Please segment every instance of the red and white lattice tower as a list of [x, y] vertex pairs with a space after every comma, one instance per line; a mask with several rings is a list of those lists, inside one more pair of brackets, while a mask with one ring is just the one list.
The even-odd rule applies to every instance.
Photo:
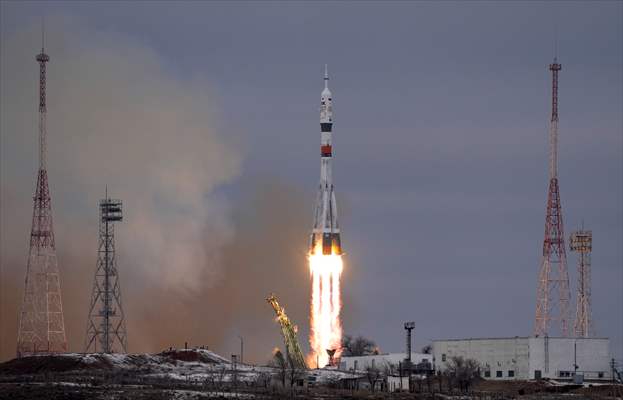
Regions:
[[550, 326], [552, 322], [560, 325], [560, 335], [566, 337], [569, 333], [569, 280], [567, 268], [565, 242], [557, 170], [558, 114], [558, 76], [561, 66], [555, 58], [554, 63], [549, 65], [549, 69], [552, 73], [552, 104], [549, 135], [550, 141], [549, 168], [549, 187], [547, 201], [543, 254], [538, 281], [534, 334], [538, 336], [550, 336]]
[[578, 283], [576, 305], [576, 316], [574, 326], [574, 337], [589, 337], [594, 334], [591, 313], [591, 287], [590, 278], [592, 241], [592, 231], [582, 229], [571, 234], [570, 239], [570, 250], [579, 253], [578, 266]]
[[51, 208], [51, 201], [47, 178], [46, 161], [46, 63], [50, 60], [42, 45], [41, 53], [35, 57], [40, 67], [39, 104], [39, 165], [35, 195], [30, 240], [30, 247], [26, 273], [24, 294], [19, 316], [19, 321], [17, 345], [17, 356], [21, 357], [27, 355], [66, 352], [67, 348], [61, 297], [60, 280], [55, 244]]

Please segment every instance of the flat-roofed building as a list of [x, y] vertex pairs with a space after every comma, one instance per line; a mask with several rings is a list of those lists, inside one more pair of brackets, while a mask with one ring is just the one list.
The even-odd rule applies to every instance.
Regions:
[[511, 338], [481, 338], [433, 340], [433, 365], [436, 371], [445, 371], [452, 357], [459, 356], [476, 360], [480, 366], [480, 375], [487, 379], [538, 379], [542, 378], [559, 379], [573, 379], [575, 374], [582, 375], [587, 380], [611, 380], [609, 338], [572, 338], [550, 337], [513, 337]]
[[[386, 367], [393, 366], [396, 370], [401, 362], [404, 364], [406, 357], [406, 353], [388, 353], [383, 354], [360, 356], [345, 356], [341, 357], [339, 367], [340, 370], [349, 371], [364, 371], [369, 368], [375, 368], [383, 371]], [[427, 360], [432, 366], [433, 354], [413, 353], [412, 351], [411, 356], [411, 360], [414, 365], [417, 365]]]

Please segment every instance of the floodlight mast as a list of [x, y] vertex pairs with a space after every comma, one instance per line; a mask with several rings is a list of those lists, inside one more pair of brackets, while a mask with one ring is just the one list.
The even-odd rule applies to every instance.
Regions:
[[404, 322], [404, 328], [407, 332], [406, 339], [406, 349], [407, 355], [406, 359], [409, 367], [410, 367], [412, 359], [411, 358], [411, 343], [412, 331], [415, 327], [415, 323], [412, 321], [408, 322]]
[[110, 199], [106, 193], [106, 198], [100, 201], [100, 214], [98, 258], [91, 299], [85, 341], [85, 352], [101, 352], [105, 353], [122, 352], [127, 353], [127, 332], [125, 322], [125, 316], [122, 305], [120, 284], [115, 254], [114, 229], [114, 223], [122, 221], [122, 200]]

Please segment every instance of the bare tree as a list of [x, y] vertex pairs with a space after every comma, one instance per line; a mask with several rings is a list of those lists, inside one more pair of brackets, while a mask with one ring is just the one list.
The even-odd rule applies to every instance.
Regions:
[[260, 372], [257, 376], [255, 380], [255, 385], [259, 387], [262, 387], [267, 388], [271, 378], [270, 374], [266, 372]]
[[286, 383], [286, 379], [288, 367], [288, 364], [283, 354], [279, 349], [275, 349], [273, 353], [273, 357], [269, 364], [278, 371], [277, 374], [282, 383], [282, 386], [285, 387]]
[[288, 369], [288, 374], [290, 382], [290, 386], [294, 386], [297, 381], [305, 377], [305, 370], [299, 367], [294, 364], [291, 364], [289, 370]]
[[216, 379], [216, 383], [218, 388], [221, 388], [223, 384], [226, 373], [226, 369], [225, 365], [223, 365], [217, 370]]
[[345, 356], [362, 356], [367, 355], [378, 354], [378, 348], [375, 342], [362, 336], [355, 337], [348, 335], [344, 335], [342, 341], [343, 352], [342, 355]]
[[429, 344], [423, 347], [422, 346], [421, 352], [424, 354], [432, 354], [432, 351], [433, 349], [431, 344]]
[[382, 364], [382, 374], [386, 376], [391, 375], [393, 374], [394, 370], [394, 365], [391, 363], [387, 362], [387, 363]]
[[441, 371], [437, 371], [437, 375], [439, 388], [439, 392], [442, 392], [443, 376], [442, 372]]
[[380, 378], [380, 373], [379, 369], [373, 366], [367, 366], [365, 372], [366, 370], [366, 378], [367, 378], [371, 388], [372, 392], [374, 393], [377, 380]]
[[473, 381], [479, 378], [479, 371], [480, 367], [478, 362], [473, 359], [467, 359], [460, 356], [453, 356], [448, 363], [446, 371], [450, 386], [452, 380], [458, 384], [460, 390], [468, 391]]

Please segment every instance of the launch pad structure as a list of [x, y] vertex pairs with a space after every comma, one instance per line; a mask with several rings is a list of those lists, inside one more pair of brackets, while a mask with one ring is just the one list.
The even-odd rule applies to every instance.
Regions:
[[266, 300], [272, 307], [276, 315], [278, 324], [280, 324], [281, 330], [285, 345], [286, 357], [292, 368], [301, 369], [307, 369], [306, 362], [298, 342], [297, 333], [298, 329], [290, 320], [287, 316], [283, 307], [279, 304], [275, 295], [271, 294]]

